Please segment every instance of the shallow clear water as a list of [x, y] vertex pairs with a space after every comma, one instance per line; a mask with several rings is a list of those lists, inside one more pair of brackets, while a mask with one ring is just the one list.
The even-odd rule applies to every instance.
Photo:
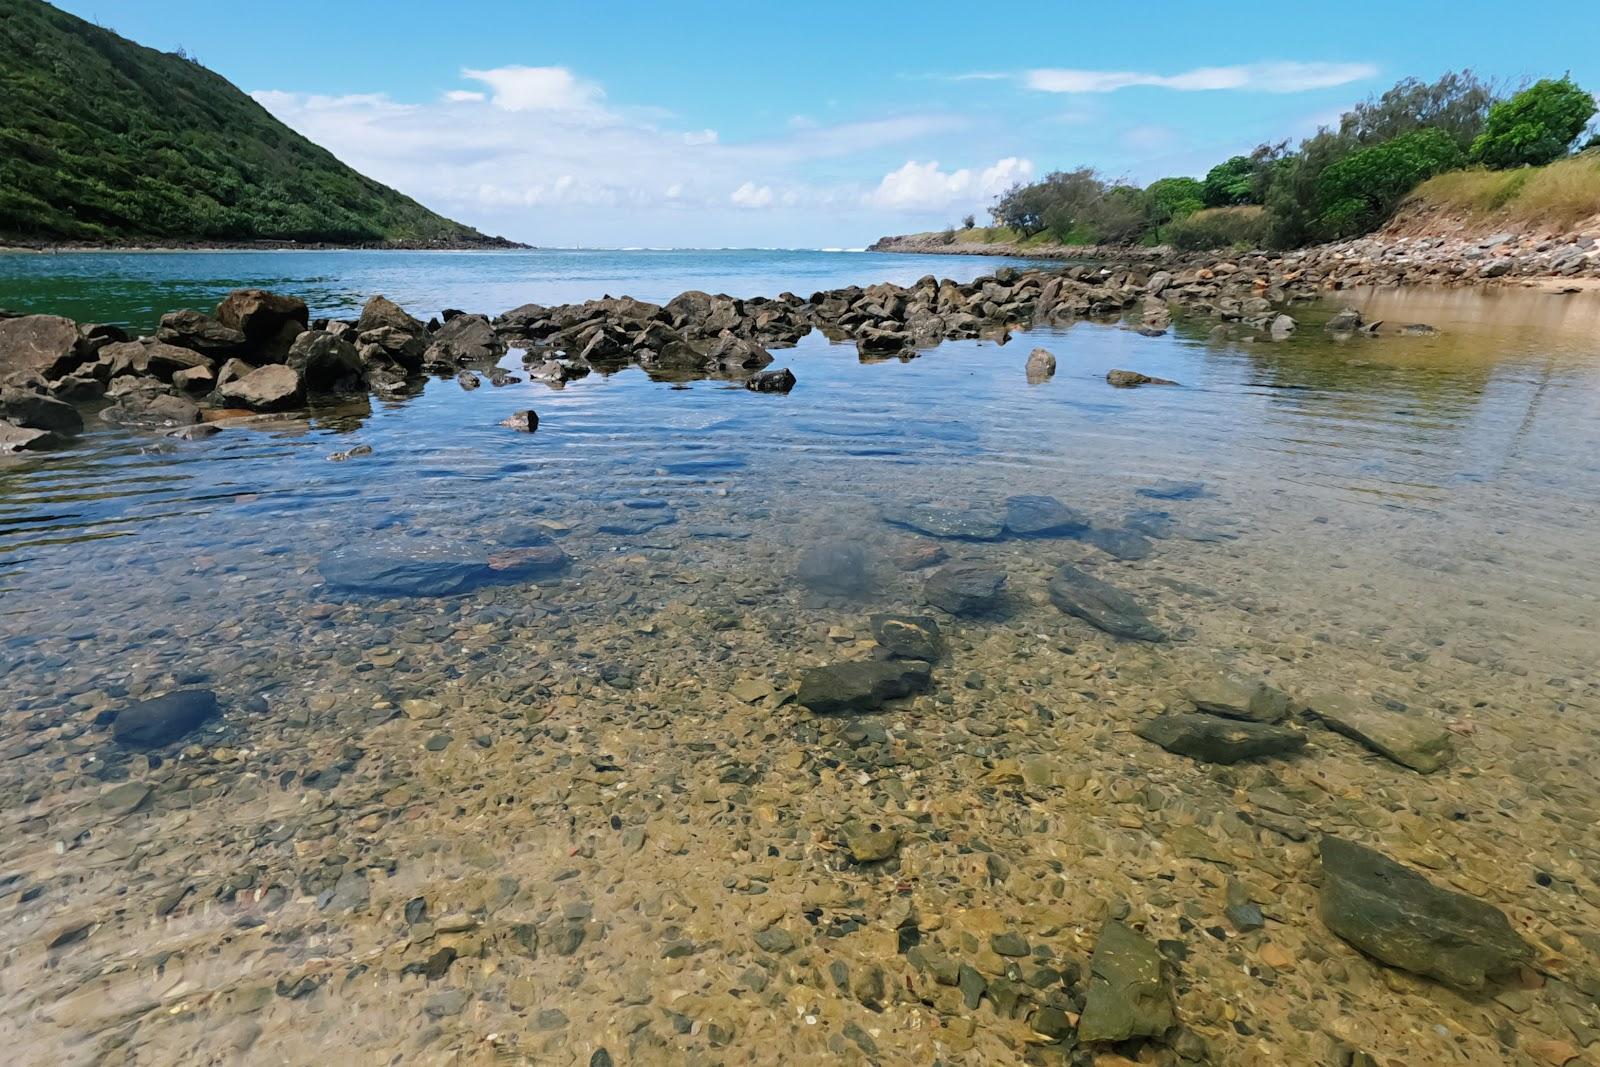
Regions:
[[[466, 392], [447, 379], [400, 403], [363, 403], [189, 443], [99, 431], [68, 452], [0, 465], [0, 646], [8, 692], [0, 741], [0, 878], [6, 878], [0, 1033], [26, 1062], [306, 1061], [336, 1051], [370, 1060], [585, 1063], [602, 1046], [619, 1062], [1007, 1062], [1038, 1038], [987, 1001], [976, 1011], [905, 963], [895, 932], [909, 906], [929, 944], [999, 977], [988, 935], [1017, 929], [1062, 970], [1083, 966], [1104, 915], [1126, 914], [1184, 946], [1177, 1013], [1223, 1063], [1318, 1062], [1336, 1040], [1416, 1063], [1505, 1063], [1507, 1037], [1566, 1040], [1570, 988], [1552, 980], [1523, 1011], [1380, 970], [1318, 925], [1311, 845], [1266, 831], [1250, 815], [1288, 803], [1307, 827], [1362, 839], [1506, 910], [1567, 978], [1595, 965], [1600, 908], [1593, 780], [1600, 567], [1600, 295], [1439, 292], [1348, 294], [1372, 319], [1433, 322], [1439, 337], [1328, 340], [1311, 308], [1291, 341], [1208, 344], [1203, 321], [1158, 338], [1089, 322], [871, 364], [815, 335], [777, 356], [800, 380], [788, 397], [651, 381], [641, 372]], [[1005, 607], [980, 619], [940, 617], [949, 645], [930, 694], [874, 715], [814, 718], [783, 699], [804, 666], [868, 655], [872, 611], [931, 611], [902, 555], [931, 541], [880, 517], [899, 502], [993, 509], [1017, 493], [1049, 493], [1108, 524], [1158, 531], [1148, 558], [1122, 562], [1077, 539], [938, 543], [1007, 572]], [[1129, 731], [1219, 664], [1267, 676], [1294, 696], [1335, 689], [1452, 724], [1461, 754], [1449, 770], [1423, 778], [1316, 728], [1305, 756], [1214, 769], [1166, 754]], [[481, 559], [549, 538], [572, 558], [567, 573], [440, 600], [328, 596], [318, 563], [351, 548], [430, 559]], [[158, 760], [117, 751], [95, 717], [130, 698], [196, 684], [220, 693], [223, 717]], [[1064, 560], [1137, 594], [1175, 639], [1159, 646], [1116, 641], [1056, 611], [1043, 587]], [[808, 550], [847, 542], [865, 549], [871, 584], [855, 597], [820, 594], [795, 578]], [[836, 843], [861, 822], [900, 830], [900, 856], [884, 869], [848, 864]], [[1221, 920], [1225, 878], [1248, 882], [1271, 922], [1241, 934]], [[438, 303], [490, 309], [532, 298], [488, 280], [481, 295], [435, 281]], [[713, 273], [670, 282], [649, 267], [606, 288], [662, 298]], [[1181, 388], [1110, 389], [1102, 377], [1115, 366], [1178, 380]], [[1030, 386], [1021, 366], [1035, 344], [1056, 354], [1055, 378]], [[125, 780], [153, 787], [130, 815], [103, 794]], [[1172, 479], [1204, 484], [1190, 500], [1140, 494]], [[527, 406], [542, 420], [532, 437], [496, 425]], [[96, 922], [84, 939], [46, 950], [53, 932]], [[612, 530], [666, 512], [675, 520], [629, 534]], [[457, 953], [439, 975], [418, 972], [444, 947]], [[876, 973], [888, 989], [868, 996], [851, 983]], [[754, 936], [773, 927], [791, 934], [792, 950]], [[372, 456], [329, 462], [358, 443]]]

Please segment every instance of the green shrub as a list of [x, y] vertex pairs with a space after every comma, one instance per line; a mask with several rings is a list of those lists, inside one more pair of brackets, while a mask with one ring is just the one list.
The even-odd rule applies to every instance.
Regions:
[[1169, 224], [1164, 231], [1165, 240], [1176, 248], [1187, 251], [1229, 248], [1258, 248], [1264, 243], [1267, 233], [1267, 219], [1263, 208], [1253, 205], [1205, 209]]
[[1381, 224], [1404, 197], [1425, 179], [1462, 165], [1464, 160], [1458, 144], [1443, 130], [1428, 128], [1405, 134], [1385, 142], [1357, 150], [1330, 164], [1321, 172], [1316, 187], [1317, 237], [1340, 238], [1366, 232]]
[[1473, 161], [1498, 169], [1549, 164], [1564, 155], [1596, 112], [1596, 98], [1579, 87], [1568, 77], [1556, 80], [1542, 80], [1491, 108], [1484, 131], [1473, 142], [1470, 153]]
[[1255, 167], [1250, 156], [1233, 157], [1211, 168], [1204, 179], [1203, 188], [1203, 198], [1204, 206], [1213, 208], [1257, 202], [1254, 198], [1254, 183]]

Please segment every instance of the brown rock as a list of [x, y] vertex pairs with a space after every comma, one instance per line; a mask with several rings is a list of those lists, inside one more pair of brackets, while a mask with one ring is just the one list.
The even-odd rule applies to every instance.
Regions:
[[13, 380], [36, 376], [48, 379], [55, 379], [71, 372], [83, 361], [77, 326], [70, 320], [58, 316], [33, 315], [0, 320], [0, 381]]

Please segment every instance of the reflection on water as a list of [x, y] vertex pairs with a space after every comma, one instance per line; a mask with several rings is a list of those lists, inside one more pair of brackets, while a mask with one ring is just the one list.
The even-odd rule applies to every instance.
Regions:
[[[1593, 784], [1594, 620], [1600, 616], [1600, 297], [1441, 292], [1344, 294], [1372, 319], [1433, 322], [1440, 336], [1330, 341], [1312, 311], [1288, 343], [1212, 344], [1203, 323], [1155, 340], [1106, 324], [945, 345], [914, 360], [867, 364], [815, 334], [782, 356], [801, 384], [785, 398], [704, 381], [671, 388], [637, 372], [468, 392], [438, 380], [417, 398], [243, 428], [190, 444], [103, 431], [63, 454], [0, 465], [0, 644], [8, 697], [0, 733], [1, 881], [0, 1033], [25, 1063], [351, 1061], [617, 1063], [1012, 1061], [1069, 1054], [1037, 1033], [1040, 1008], [1081, 1011], [1089, 949], [1108, 914], [1176, 946], [1178, 1018], [1216, 1063], [1330, 1062], [1340, 1046], [1408, 1062], [1506, 1063], [1511, 1045], [1573, 1040], [1598, 946], [1570, 932], [1600, 928]], [[1316, 918], [1313, 832], [1356, 837], [1500, 907], [1543, 948], [1540, 988], [1477, 1001], [1376, 966], [1329, 937]], [[1334, 689], [1451, 725], [1461, 754], [1449, 770], [1423, 778], [1318, 729], [1305, 755], [1219, 769], [1166, 754], [1130, 731], [1220, 664], [1263, 676], [1297, 697]], [[931, 612], [947, 644], [928, 693], [872, 715], [816, 717], [786, 700], [806, 666], [872, 655], [870, 614]], [[331, 596], [326, 560], [345, 554], [498, 564], [554, 543], [571, 566], [448, 598]], [[1091, 537], [940, 541], [882, 520], [885, 508], [920, 503], [997, 515], [1019, 494], [1054, 495], [1096, 525], [1149, 539], [1146, 558], [1118, 559]], [[1045, 583], [1067, 561], [1136, 595], [1174, 640], [1117, 642], [1051, 606]], [[132, 698], [202, 686], [219, 694], [224, 714], [174, 745], [145, 754], [114, 745], [104, 723]], [[926, 607], [924, 565], [933, 554], [1000, 567], [1007, 577], [999, 607], [968, 619]], [[819, 545], [860, 565], [850, 582], [801, 582], [798, 562]], [[1267, 913], [1265, 930], [1238, 930], [1222, 917], [1233, 880]], [[896, 843], [887, 862], [852, 863], [857, 835], [887, 830]], [[1178, 380], [1182, 388], [1110, 389], [1112, 366]], [[1035, 344], [1056, 353], [1055, 378], [1030, 386], [1022, 365]], [[972, 968], [981, 999], [937, 978], [934, 957]], [[532, 437], [496, 425], [530, 405], [541, 417]], [[995, 953], [1006, 932], [1023, 936], [1028, 958]], [[372, 456], [328, 461], [358, 443]]]

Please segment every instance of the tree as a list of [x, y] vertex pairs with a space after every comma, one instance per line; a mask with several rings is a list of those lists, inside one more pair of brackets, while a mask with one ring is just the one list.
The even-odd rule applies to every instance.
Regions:
[[1382, 223], [1398, 203], [1419, 183], [1443, 171], [1460, 167], [1465, 160], [1461, 149], [1446, 131], [1427, 127], [1384, 142], [1359, 149], [1325, 167], [1318, 179], [1316, 193], [1317, 216], [1316, 221], [1317, 237], [1338, 238], [1366, 232]]
[[1145, 214], [1148, 225], [1158, 236], [1161, 227], [1171, 222], [1188, 217], [1204, 207], [1204, 186], [1201, 181], [1188, 177], [1172, 177], [1156, 180], [1144, 190]]
[[1258, 202], [1254, 198], [1253, 177], [1255, 169], [1251, 157], [1240, 155], [1231, 158], [1213, 167], [1207, 174], [1203, 184], [1205, 207], [1219, 207]]
[[975, 216], [969, 213], [962, 218], [962, 228], [969, 230], [975, 228], [976, 223]]
[[1471, 144], [1472, 161], [1497, 169], [1543, 165], [1563, 156], [1596, 112], [1596, 102], [1593, 96], [1580, 88], [1567, 76], [1557, 80], [1542, 80], [1491, 108], [1484, 130]]
[[1379, 143], [1422, 128], [1441, 129], [1465, 151], [1482, 131], [1496, 96], [1494, 87], [1468, 70], [1449, 72], [1429, 84], [1414, 78], [1403, 79], [1381, 95], [1357, 104], [1340, 118], [1339, 133], [1363, 145]]

